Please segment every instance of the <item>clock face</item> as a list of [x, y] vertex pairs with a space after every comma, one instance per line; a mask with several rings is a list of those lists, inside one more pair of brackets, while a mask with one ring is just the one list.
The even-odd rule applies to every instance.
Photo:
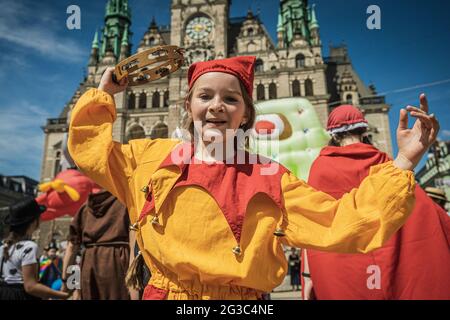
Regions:
[[209, 18], [205, 17], [196, 17], [187, 23], [186, 32], [189, 37], [194, 40], [199, 40], [203, 39], [208, 36], [208, 35], [212, 30], [212, 22]]

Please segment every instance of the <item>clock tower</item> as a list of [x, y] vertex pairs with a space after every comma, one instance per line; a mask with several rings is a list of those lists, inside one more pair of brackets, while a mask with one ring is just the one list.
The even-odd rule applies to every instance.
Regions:
[[201, 61], [224, 58], [227, 57], [227, 37], [230, 0], [172, 0], [171, 13], [171, 43], [179, 46], [185, 48], [186, 52], [185, 57], [187, 66], [196, 61]]

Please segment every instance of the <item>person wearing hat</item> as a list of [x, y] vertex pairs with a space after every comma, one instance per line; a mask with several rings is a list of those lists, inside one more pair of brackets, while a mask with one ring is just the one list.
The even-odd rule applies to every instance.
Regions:
[[446, 208], [445, 206], [448, 201], [444, 190], [438, 188], [432, 187], [427, 187], [426, 186], [425, 191], [430, 198], [443, 209], [446, 210]]
[[[366, 254], [338, 254], [309, 249], [302, 252], [302, 268], [303, 298], [324, 300], [337, 299], [404, 299], [450, 299], [450, 252], [449, 248], [450, 230], [450, 219], [445, 212], [432, 201], [420, 187], [416, 186], [414, 193], [416, 200], [413, 212], [406, 222], [383, 247]], [[328, 194], [334, 198], [339, 199], [361, 185], [373, 166], [391, 161], [388, 155], [375, 148], [367, 138], [368, 124], [361, 111], [354, 106], [346, 105], [335, 108], [329, 115], [327, 129], [332, 137], [328, 146], [323, 148], [318, 157], [312, 164], [308, 181], [311, 186]], [[392, 188], [393, 183], [386, 183], [385, 188]], [[421, 96], [421, 104], [426, 104], [425, 97]], [[350, 211], [344, 214], [349, 216], [355, 213]]]
[[8, 216], [6, 217], [5, 222], [9, 227], [9, 232], [0, 249], [0, 300], [18, 300], [47, 299], [51, 298], [64, 299], [68, 297], [67, 293], [53, 290], [44, 285], [39, 283], [38, 268], [37, 244], [31, 240], [31, 236], [34, 231], [38, 229], [40, 216], [46, 209], [44, 206], [40, 206], [33, 198], [26, 198], [10, 207]]
[[126, 204], [142, 257], [151, 271], [151, 278], [144, 290], [143, 299], [260, 299], [283, 281], [288, 266], [282, 245], [311, 248], [337, 252], [367, 252], [382, 246], [405, 221], [410, 214], [414, 201], [413, 189], [415, 185], [413, 169], [437, 134], [438, 124], [435, 118], [426, 114], [426, 109], [410, 108], [411, 115], [419, 119], [420, 125], [407, 129], [407, 112], [403, 110], [399, 132], [400, 153], [396, 160], [373, 167], [370, 174], [358, 189], [337, 200], [327, 194], [315, 190], [277, 163], [245, 151], [246, 132], [252, 129], [255, 117], [255, 110], [252, 99], [255, 57], [240, 56], [231, 58], [194, 63], [189, 68], [187, 81], [189, 89], [184, 105], [189, 116], [186, 127], [191, 138], [185, 142], [174, 139], [138, 139], [123, 145], [112, 140], [112, 127], [117, 115], [113, 95], [126, 89], [126, 78], [118, 85], [112, 81], [113, 67], [106, 70], [97, 89], [90, 89], [81, 96], [71, 113], [68, 148], [73, 159], [83, 172]]

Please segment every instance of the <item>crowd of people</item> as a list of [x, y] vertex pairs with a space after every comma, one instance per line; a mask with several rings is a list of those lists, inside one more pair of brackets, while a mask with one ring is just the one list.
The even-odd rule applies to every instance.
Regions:
[[[450, 279], [447, 271], [450, 264], [450, 218], [415, 182], [413, 170], [437, 136], [440, 126], [434, 115], [429, 113], [426, 96], [420, 95], [420, 107], [409, 106], [401, 110], [397, 133], [398, 155], [392, 159], [372, 146], [367, 136], [367, 122], [357, 108], [350, 106], [337, 107], [330, 115], [327, 126], [331, 139], [312, 166], [308, 182], [300, 180], [281, 164], [249, 154], [245, 132], [253, 128], [256, 112], [252, 99], [255, 57], [241, 57], [193, 63], [188, 70], [188, 92], [185, 99], [187, 140], [167, 139], [138, 139], [122, 145], [112, 140], [112, 129], [116, 116], [114, 95], [126, 89], [127, 78], [117, 84], [112, 80], [113, 68], [106, 68], [97, 89], [91, 89], [82, 95], [71, 113], [68, 147], [71, 156], [79, 169], [99, 185], [71, 222], [68, 243], [63, 259], [57, 257], [54, 244], [48, 247], [46, 259], [42, 259], [40, 278], [36, 244], [29, 238], [39, 225], [39, 216], [43, 209], [32, 199], [12, 207], [7, 222], [11, 230], [0, 249], [1, 269], [0, 299], [66, 299], [70, 297], [81, 299], [263, 299], [280, 284], [289, 270], [293, 290], [300, 290], [301, 273], [303, 299], [450, 299]], [[367, 264], [381, 267], [381, 289], [374, 291], [367, 287]], [[79, 288], [73, 289], [69, 267], [73, 265], [81, 249]], [[287, 259], [283, 250], [286, 246], [294, 248]], [[408, 114], [416, 119], [412, 127], [408, 127]], [[434, 198], [443, 201], [443, 195], [434, 190]], [[302, 248], [302, 262], [295, 248]]]

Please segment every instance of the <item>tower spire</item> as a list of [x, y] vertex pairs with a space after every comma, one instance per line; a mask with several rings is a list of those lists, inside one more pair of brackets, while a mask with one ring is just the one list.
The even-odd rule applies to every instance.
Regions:
[[92, 44], [91, 49], [90, 57], [89, 59], [88, 66], [93, 66], [97, 65], [98, 61], [99, 42], [98, 39], [98, 31], [96, 30]]
[[294, 39], [299, 37], [310, 43], [310, 38], [309, 19], [310, 21], [308, 6], [307, 1], [291, 0], [284, 0], [280, 1], [278, 21], [277, 30], [282, 30], [284, 34], [283, 35], [284, 43], [285, 47], [289, 47], [292, 43]]
[[311, 13], [311, 17], [309, 25], [310, 30], [311, 29], [318, 29], [319, 27], [319, 25], [316, 16], [315, 8], [315, 4], [312, 4], [310, 11]]
[[[120, 57], [122, 44], [126, 41], [129, 47], [129, 39], [132, 34], [130, 30], [131, 20], [131, 11], [127, 0], [108, 0], [105, 12], [105, 23], [102, 29], [102, 41], [100, 51], [100, 58], [103, 58], [106, 54], [107, 49], [111, 50], [116, 58]], [[121, 39], [125, 36], [125, 40]]]
[[99, 47], [98, 34], [98, 30], [96, 30], [92, 44], [92, 49], [98, 49]]

